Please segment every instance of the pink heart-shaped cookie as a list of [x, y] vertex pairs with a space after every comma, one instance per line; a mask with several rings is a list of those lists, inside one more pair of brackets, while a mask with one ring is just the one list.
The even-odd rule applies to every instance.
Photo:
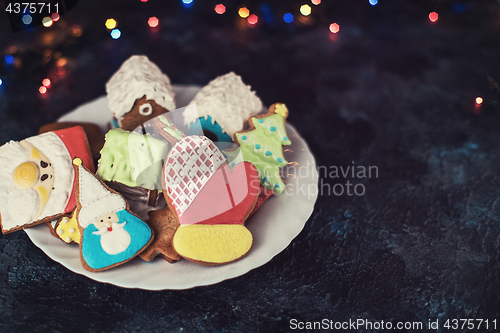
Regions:
[[181, 225], [196, 224], [243, 224], [245, 220], [254, 206], [259, 195], [259, 183], [258, 172], [254, 165], [248, 162], [239, 163], [232, 171], [227, 167], [224, 157], [218, 148], [207, 137], [191, 136], [178, 142], [172, 149], [167, 157], [164, 167], [162, 180], [167, 199], [176, 212]]

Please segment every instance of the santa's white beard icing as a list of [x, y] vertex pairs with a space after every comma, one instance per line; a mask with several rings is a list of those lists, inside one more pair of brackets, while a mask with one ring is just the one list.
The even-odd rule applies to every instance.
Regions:
[[[40, 201], [35, 191], [31, 189], [16, 189], [13, 182], [13, 174], [18, 166], [29, 161], [30, 157], [29, 151], [23, 147], [19, 142], [12, 141], [0, 147], [0, 210], [3, 230], [9, 230], [35, 222], [34, 219], [40, 205]], [[73, 187], [74, 175], [71, 158], [64, 144], [56, 134], [50, 132], [26, 139], [26, 141], [45, 155], [54, 168], [54, 185], [47, 202], [40, 216], [36, 220], [42, 220], [48, 217], [59, 215], [64, 213]]]
[[101, 237], [100, 243], [103, 250], [108, 254], [112, 255], [120, 253], [127, 249], [131, 242], [131, 236], [127, 231], [123, 229], [126, 223], [127, 222], [121, 223], [114, 222], [110, 227], [102, 227], [99, 231], [93, 232], [93, 234], [102, 236]]

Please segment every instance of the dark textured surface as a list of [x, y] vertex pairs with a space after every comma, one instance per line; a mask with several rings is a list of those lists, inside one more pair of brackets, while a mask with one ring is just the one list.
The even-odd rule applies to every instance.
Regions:
[[[496, 1], [463, 1], [466, 10], [462, 13], [453, 1], [382, 1], [374, 8], [365, 1], [324, 1], [321, 17], [314, 26], [293, 28], [282, 23], [250, 29], [239, 29], [235, 16], [237, 2], [227, 6], [229, 12], [219, 17], [213, 11], [213, 1], [201, 6], [198, 1], [187, 11], [176, 1], [161, 5], [159, 1], [143, 4], [136, 0], [117, 4], [83, 1], [64, 18], [69, 25], [80, 24], [84, 34], [72, 40], [59, 27], [12, 34], [4, 17], [0, 21], [0, 51], [3, 57], [11, 45], [18, 45], [22, 68], [0, 65], [0, 143], [33, 135], [42, 124], [50, 122], [80, 104], [105, 93], [104, 83], [126, 58], [133, 54], [146, 54], [168, 74], [174, 83], [202, 84], [232, 69], [255, 89], [266, 105], [284, 101], [290, 108], [289, 121], [297, 127], [322, 166], [378, 166], [378, 178], [348, 180], [354, 184], [363, 183], [367, 192], [362, 196], [327, 193], [336, 184], [345, 184], [348, 179], [322, 177], [319, 188], [324, 190], [306, 227], [288, 248], [265, 265], [240, 277], [211, 286], [182, 291], [155, 292], [125, 289], [95, 282], [65, 269], [32, 244], [23, 231], [0, 237], [0, 332], [41, 331], [233, 331], [288, 331], [291, 318], [304, 321], [364, 319], [378, 321], [440, 322], [440, 332], [446, 319], [500, 319], [500, 215], [499, 142], [500, 107], [490, 102], [500, 95], [488, 86], [487, 75], [500, 80], [500, 4]], [[55, 77], [55, 58], [42, 65], [48, 32], [53, 31], [51, 48], [68, 59], [67, 71], [42, 98], [37, 90], [43, 77]], [[123, 34], [119, 40], [112, 40], [103, 25], [107, 17], [115, 17]], [[161, 19], [161, 31], [152, 34], [144, 23], [151, 14]], [[338, 35], [328, 33], [328, 23], [338, 21], [342, 28]], [[437, 24], [430, 24], [426, 15], [435, 9], [441, 14]], [[476, 95], [488, 100], [478, 108], [473, 104]], [[283, 1], [272, 8], [290, 8], [291, 2]]]

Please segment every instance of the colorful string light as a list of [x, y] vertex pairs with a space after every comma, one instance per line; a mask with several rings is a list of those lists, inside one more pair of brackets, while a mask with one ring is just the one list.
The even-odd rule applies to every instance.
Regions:
[[214, 9], [216, 13], [221, 15], [225, 13], [226, 9], [226, 7], [222, 4], [217, 4]]
[[109, 30], [115, 29], [117, 25], [117, 21], [111, 18], [109, 19], [107, 19], [105, 23], [106, 28]]
[[159, 25], [159, 21], [158, 18], [153, 16], [148, 19], [148, 25], [153, 28], [157, 27]]
[[251, 25], [255, 25], [258, 21], [258, 16], [254, 14], [250, 15], [247, 19], [247, 22]]
[[435, 23], [438, 19], [439, 17], [438, 13], [435, 12], [431, 12], [428, 17], [429, 17], [429, 20], [433, 23]]
[[26, 25], [27, 25], [31, 24], [33, 20], [31, 16], [32, 15], [23, 15], [22, 18], [22, 22]]
[[4, 58], [5, 61], [7, 65], [9, 65], [13, 64], [14, 60], [14, 57], [11, 55], [6, 55]]
[[330, 24], [329, 29], [331, 32], [335, 34], [339, 32], [340, 28], [339, 24], [335, 23], [331, 23], [333, 24]]
[[285, 15], [284, 13], [283, 20], [287, 23], [292, 23], [294, 19], [294, 16], [290, 13], [286, 13]]
[[189, 8], [193, 5], [193, 1], [195, 0], [182, 0], [182, 3], [185, 8]]
[[249, 9], [245, 7], [241, 7], [238, 11], [239, 16], [243, 18], [247, 18], [250, 14]]
[[113, 39], [117, 39], [121, 37], [121, 31], [118, 29], [113, 29], [110, 34]]
[[300, 13], [305, 16], [307, 16], [311, 14], [311, 7], [307, 4], [305, 4], [300, 7]]
[[42, 19], [42, 25], [45, 27], [49, 27], [53, 25], [53, 20], [49, 17], [47, 16]]

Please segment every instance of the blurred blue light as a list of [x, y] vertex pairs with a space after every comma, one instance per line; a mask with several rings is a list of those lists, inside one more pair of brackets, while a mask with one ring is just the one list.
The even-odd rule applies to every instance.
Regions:
[[3, 83], [2, 79], [1, 78], [0, 81], [0, 87]]
[[31, 24], [33, 20], [31, 16], [29, 15], [23, 15], [22, 18], [22, 22], [26, 25], [27, 25]]
[[294, 16], [290, 13], [286, 13], [283, 17], [283, 19], [286, 23], [290, 23], [293, 22], [294, 18]]
[[5, 62], [9, 65], [13, 63], [14, 61], [14, 59], [12, 55], [6, 55], [4, 59], [5, 59]]
[[271, 11], [271, 5], [267, 3], [263, 3], [265, 4], [262, 4], [261, 9], [263, 13], [270, 13]]
[[378, 4], [378, 0], [369, 0], [370, 5], [374, 6]]
[[467, 10], [467, 4], [463, 3], [458, 3], [454, 5], [454, 10], [459, 13], [461, 13]]
[[193, 1], [195, 0], [182, 0], [182, 3], [185, 8], [189, 8], [193, 5]]
[[111, 32], [111, 36], [113, 39], [117, 39], [121, 37], [121, 31], [118, 29], [113, 29]]

